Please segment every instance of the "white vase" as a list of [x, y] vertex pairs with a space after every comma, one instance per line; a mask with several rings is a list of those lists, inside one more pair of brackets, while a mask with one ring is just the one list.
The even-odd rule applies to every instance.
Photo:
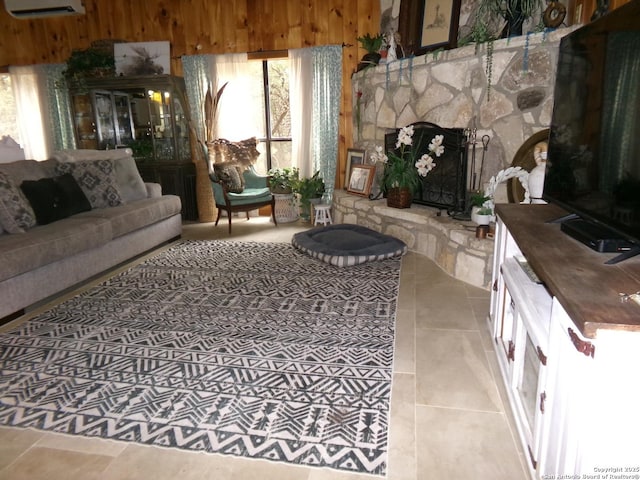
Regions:
[[493, 219], [493, 215], [484, 215], [477, 213], [481, 208], [477, 206], [473, 206], [471, 212], [471, 220], [475, 223], [479, 225], [489, 225]]

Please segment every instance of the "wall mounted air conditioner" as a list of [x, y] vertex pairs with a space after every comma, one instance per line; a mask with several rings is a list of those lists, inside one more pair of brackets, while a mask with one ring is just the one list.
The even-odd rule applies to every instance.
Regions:
[[21, 19], [67, 15], [77, 15], [84, 14], [85, 10], [81, 0], [4, 0], [6, 10], [13, 16]]

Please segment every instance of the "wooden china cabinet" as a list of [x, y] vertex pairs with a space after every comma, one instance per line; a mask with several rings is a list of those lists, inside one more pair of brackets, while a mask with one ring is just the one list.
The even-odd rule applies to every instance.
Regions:
[[194, 220], [198, 218], [195, 190], [195, 169], [190, 153], [188, 109], [183, 78], [169, 75], [147, 75], [92, 78], [86, 79], [70, 88], [76, 142], [79, 149], [98, 149], [131, 148], [143, 180], [162, 184], [163, 193], [178, 195], [182, 200], [184, 220]]

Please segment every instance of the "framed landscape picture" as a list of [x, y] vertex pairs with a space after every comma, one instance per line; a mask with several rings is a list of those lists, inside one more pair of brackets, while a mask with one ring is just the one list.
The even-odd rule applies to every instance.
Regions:
[[125, 43], [114, 43], [114, 52], [116, 71], [117, 75], [145, 75], [170, 74], [170, 42], [166, 41], [157, 41], [153, 42]]
[[400, 7], [399, 30], [403, 47], [406, 55], [422, 55], [428, 51], [441, 48], [448, 49], [456, 47], [461, 4], [461, 0], [403, 0]]

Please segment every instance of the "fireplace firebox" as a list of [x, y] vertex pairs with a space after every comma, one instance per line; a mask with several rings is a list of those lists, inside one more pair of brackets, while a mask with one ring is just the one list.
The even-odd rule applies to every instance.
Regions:
[[[464, 128], [444, 128], [430, 122], [418, 122], [411, 124], [414, 128], [413, 148], [417, 150], [416, 159], [425, 153], [429, 153], [428, 148], [429, 144], [435, 135], [443, 135], [444, 153], [439, 157], [434, 157], [436, 167], [425, 177], [420, 177], [420, 184], [414, 195], [413, 202], [446, 210], [451, 214], [465, 211], [467, 194], [466, 189], [467, 167], [467, 139]], [[396, 151], [399, 155], [399, 150], [395, 146], [400, 128], [385, 134], [385, 151]]]

